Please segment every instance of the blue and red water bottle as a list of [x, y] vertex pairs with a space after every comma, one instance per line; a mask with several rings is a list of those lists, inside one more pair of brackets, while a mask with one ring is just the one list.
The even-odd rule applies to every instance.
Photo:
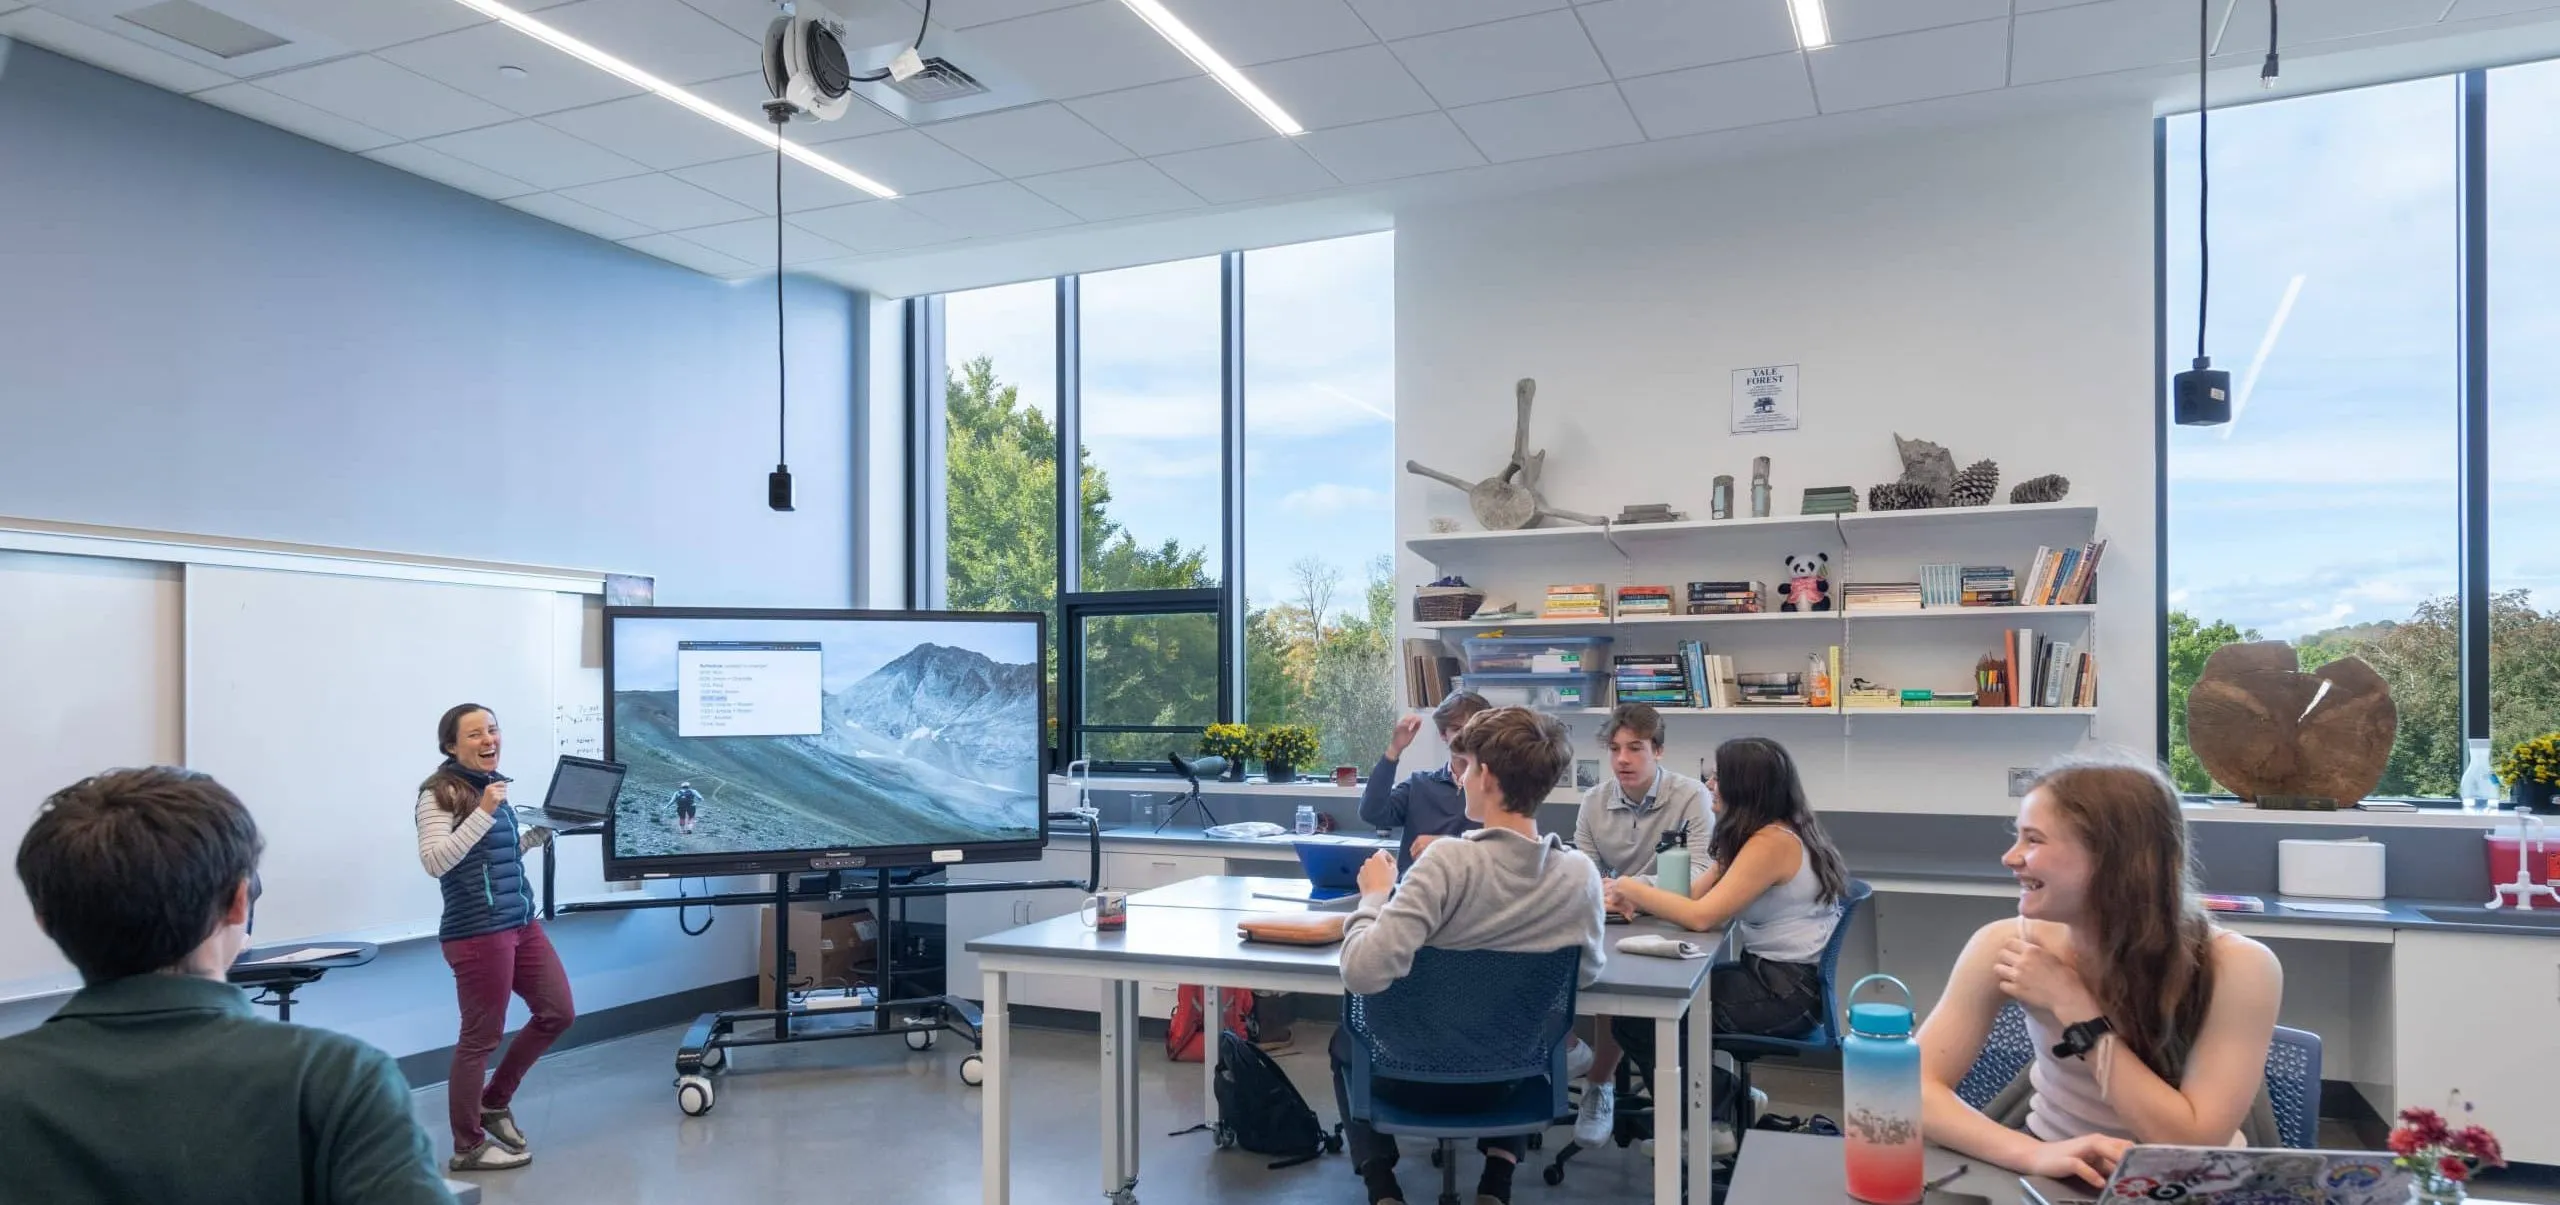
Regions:
[[[1915, 1205], [1923, 1196], [1924, 1160], [1921, 1132], [1920, 1052], [1914, 1033], [1914, 1012], [1908, 987], [1890, 975], [1872, 974], [1852, 986], [1842, 1050], [1846, 1188], [1850, 1195], [1871, 1205]], [[1859, 1003], [1853, 998], [1868, 985], [1880, 981], [1902, 992], [1902, 1003]]]

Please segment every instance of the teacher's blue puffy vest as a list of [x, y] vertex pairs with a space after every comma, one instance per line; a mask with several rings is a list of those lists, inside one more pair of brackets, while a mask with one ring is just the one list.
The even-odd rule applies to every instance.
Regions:
[[519, 928], [534, 919], [534, 900], [525, 874], [517, 818], [512, 806], [502, 805], [494, 811], [489, 829], [454, 868], [440, 878], [444, 906], [438, 937], [446, 942]]

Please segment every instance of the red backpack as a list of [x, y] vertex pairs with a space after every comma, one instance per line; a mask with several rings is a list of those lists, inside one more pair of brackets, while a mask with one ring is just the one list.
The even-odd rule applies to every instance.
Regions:
[[[1200, 1062], [1204, 1056], [1203, 991], [1198, 985], [1180, 985], [1176, 1003], [1168, 1024], [1166, 1047], [1169, 1058], [1176, 1062]], [[1255, 1039], [1254, 993], [1249, 990], [1229, 988], [1221, 992], [1222, 1029], [1250, 1040]]]

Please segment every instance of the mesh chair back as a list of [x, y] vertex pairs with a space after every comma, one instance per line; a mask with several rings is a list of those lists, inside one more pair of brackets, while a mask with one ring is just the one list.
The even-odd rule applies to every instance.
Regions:
[[2317, 1034], [2280, 1026], [2275, 1029], [2265, 1068], [2265, 1081], [2284, 1146], [2297, 1149], [2316, 1148], [2322, 1062], [2322, 1042]]
[[1823, 996], [1823, 1021], [1818, 1029], [1804, 1036], [1805, 1041], [1838, 1047], [1842, 1027], [1837, 968], [1847, 938], [1858, 910], [1872, 896], [1872, 887], [1866, 881], [1851, 879], [1846, 893], [1839, 902], [1839, 913], [1820, 959], [1820, 978]]
[[1977, 1110], [1985, 1108], [2013, 1079], [2033, 1061], [2033, 1041], [2028, 1031], [2023, 1007], [2011, 1001], [2000, 1010], [1974, 1064], [1956, 1087], [1958, 1097]]
[[1555, 1053], [1572, 1023], [1580, 954], [1578, 947], [1539, 954], [1425, 948], [1418, 951], [1411, 971], [1380, 994], [1345, 996], [1344, 1023], [1368, 1056], [1369, 1071], [1378, 1077], [1417, 1082], [1489, 1082], [1547, 1076]]

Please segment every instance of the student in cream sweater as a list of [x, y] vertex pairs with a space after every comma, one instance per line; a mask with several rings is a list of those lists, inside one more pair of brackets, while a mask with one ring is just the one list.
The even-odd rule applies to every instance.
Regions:
[[[1570, 734], [1553, 718], [1516, 707], [1480, 713], [1453, 737], [1451, 750], [1470, 759], [1463, 785], [1467, 817], [1483, 827], [1427, 846], [1398, 885], [1395, 856], [1382, 851], [1361, 868], [1361, 903], [1346, 923], [1340, 962], [1346, 991], [1355, 994], [1380, 993], [1407, 974], [1422, 947], [1542, 953], [1570, 947], [1581, 950], [1580, 983], [1587, 987], [1600, 973], [1604, 957], [1601, 879], [1590, 859], [1536, 830], [1535, 811], [1571, 769]], [[1345, 1127], [1351, 1155], [1373, 1205], [1404, 1201], [1394, 1174], [1396, 1141], [1354, 1121]], [[1380, 1082], [1372, 1090], [1417, 1108], [1464, 1110], [1470, 1101], [1497, 1101], [1509, 1092], [1504, 1086]], [[1478, 1188], [1477, 1205], [1509, 1205], [1513, 1170], [1525, 1151], [1525, 1140], [1516, 1137], [1478, 1142], [1487, 1160]], [[1350, 1116], [1343, 1069], [1350, 1039], [1338, 1031], [1333, 1050], [1337, 1102], [1344, 1117]]]

